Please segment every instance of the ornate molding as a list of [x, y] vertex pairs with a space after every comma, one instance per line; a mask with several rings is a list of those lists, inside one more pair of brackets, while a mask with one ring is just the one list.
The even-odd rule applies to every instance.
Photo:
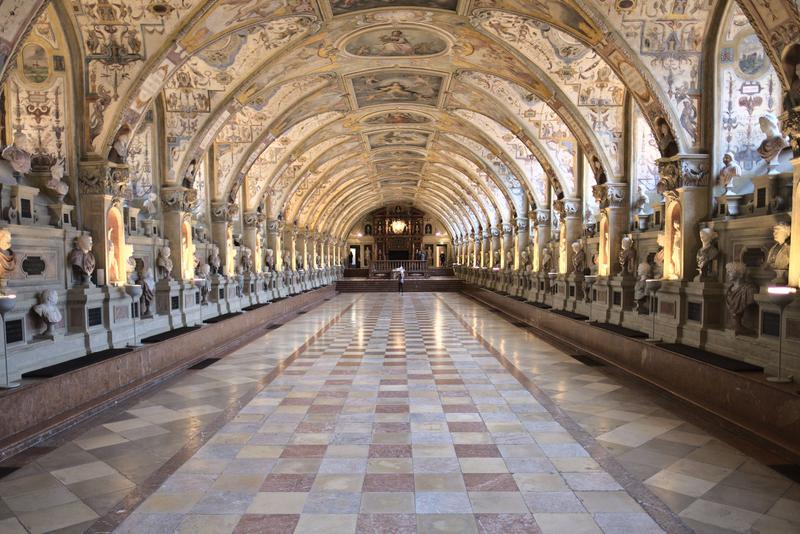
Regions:
[[517, 232], [522, 233], [523, 233], [528, 230], [529, 225], [529, 221], [528, 218], [517, 218], [516, 221]]
[[83, 194], [94, 194], [109, 195], [117, 197], [124, 197], [128, 196], [129, 190], [129, 169], [127, 165], [123, 164], [116, 164], [105, 161], [100, 162], [88, 162], [80, 164], [79, 179], [79, 191]]
[[628, 197], [629, 185], [626, 183], [607, 183], [607, 201], [608, 207], [615, 208], [622, 208], [628, 206]]
[[502, 223], [501, 228], [501, 229], [503, 236], [509, 236], [513, 235], [513, 226], [509, 223]]
[[550, 226], [551, 222], [551, 213], [549, 209], [536, 209], [536, 218], [537, 226]]
[[569, 218], [580, 217], [581, 210], [582, 206], [582, 202], [580, 199], [570, 198], [563, 201], [565, 215]]
[[195, 209], [199, 201], [196, 189], [189, 189], [182, 187], [168, 187], [161, 190], [161, 202], [165, 210], [189, 212]]
[[657, 161], [660, 179], [657, 185], [657, 191], [662, 195], [673, 198], [677, 196], [677, 190], [682, 187], [706, 187], [709, 183], [708, 155], [678, 155], [670, 158], [662, 158]]
[[236, 214], [238, 207], [236, 204], [229, 202], [223, 203], [213, 203], [211, 207], [211, 214], [212, 222], [231, 222]]
[[[500, 229], [495, 225], [496, 226], [492, 226], [489, 230], [490, 236], [494, 238], [499, 237], [500, 237]], [[484, 232], [485, 238], [489, 236], [486, 236], [486, 232]]]
[[780, 119], [783, 132], [789, 139], [794, 158], [800, 157], [800, 106], [785, 112], [781, 115]]
[[266, 219], [265, 215], [259, 211], [254, 212], [249, 212], [245, 213], [243, 218], [243, 222], [246, 227], [258, 227], [262, 225]]

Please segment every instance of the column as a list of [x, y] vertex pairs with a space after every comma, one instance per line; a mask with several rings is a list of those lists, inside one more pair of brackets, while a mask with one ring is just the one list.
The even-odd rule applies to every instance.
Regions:
[[[548, 273], [543, 270], [542, 259], [543, 255], [542, 252], [544, 248], [550, 246], [551, 230], [551, 212], [549, 208], [540, 208], [536, 210], [536, 220], [538, 236], [538, 240], [536, 244], [536, 252], [539, 263], [539, 272]], [[551, 270], [556, 266], [552, 265], [548, 268]]]
[[520, 270], [521, 266], [521, 253], [526, 250], [529, 244], [529, 233], [528, 226], [529, 222], [527, 218], [520, 217], [516, 219], [516, 226], [515, 230], [516, 244], [514, 256], [514, 270]]
[[567, 272], [572, 274], [573, 270], [572, 262], [574, 253], [572, 249], [572, 243], [579, 240], [583, 234], [582, 213], [582, 203], [581, 199], [572, 198], [564, 200], [564, 206], [565, 216], [564, 221], [566, 232], [567, 250]]
[[242, 236], [243, 244], [253, 252], [253, 266], [260, 265], [264, 258], [254, 258], [258, 248], [257, 241], [260, 237], [260, 231], [265, 219], [264, 215], [256, 211], [244, 213], [243, 235]]
[[284, 271], [282, 257], [282, 238], [283, 222], [278, 219], [271, 219], [267, 221], [267, 246], [273, 251], [274, 265], [274, 269], [277, 271]]
[[232, 224], [232, 219], [233, 215], [236, 211], [236, 205], [232, 203], [212, 203], [211, 216], [211, 221], [212, 239], [219, 249], [220, 262], [222, 271], [224, 275], [229, 276], [230, 274], [228, 267], [229, 263], [236, 260], [230, 256], [235, 252], [229, 241], [230, 232], [229, 228]]
[[485, 268], [491, 268], [492, 264], [492, 248], [491, 235], [490, 230], [483, 230], [482, 235], [483, 239], [481, 251], [482, 258], [482, 262], [481, 266]]
[[509, 223], [502, 223], [501, 227], [502, 235], [500, 268], [504, 269], [506, 268], [507, 254], [509, 251], [513, 252], [513, 226]]
[[490, 233], [491, 237], [490, 246], [489, 251], [490, 249], [489, 267], [495, 267], [495, 253], [496, 251], [500, 252], [502, 258], [501, 231], [501, 224], [499, 222], [490, 227]]
[[610, 183], [606, 183], [607, 189], [608, 209], [607, 207], [608, 224], [609, 276], [614, 276], [620, 273], [621, 269], [618, 259], [621, 248], [621, 242], [622, 238], [629, 230], [629, 218], [630, 214], [629, 203], [629, 187], [627, 183]]
[[665, 274], [667, 278], [691, 281], [697, 273], [696, 262], [696, 254], [701, 246], [698, 233], [698, 223], [708, 216], [708, 198], [709, 176], [707, 155], [678, 155], [670, 158], [663, 158], [658, 161], [660, 179], [658, 185], [658, 191], [663, 194], [666, 200], [665, 215]]

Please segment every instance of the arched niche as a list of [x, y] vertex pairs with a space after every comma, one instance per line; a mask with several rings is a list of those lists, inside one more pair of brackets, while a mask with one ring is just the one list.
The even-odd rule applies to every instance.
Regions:
[[539, 244], [540, 238], [539, 230], [538, 226], [534, 224], [533, 227], [533, 235], [532, 239], [533, 245], [532, 251], [533, 250], [532, 267], [534, 272], [539, 272], [541, 267], [541, 259], [540, 248]]
[[195, 248], [192, 237], [192, 228], [191, 219], [185, 218], [181, 225], [181, 232], [180, 236], [181, 244], [181, 276], [183, 281], [193, 280], [195, 272], [194, 266], [195, 264]]
[[609, 228], [609, 223], [607, 214], [605, 212], [601, 214], [599, 224], [599, 248], [597, 266], [599, 276], [610, 276], [610, 251]]
[[667, 207], [666, 211], [664, 267], [664, 278], [675, 280], [681, 279], [682, 274], [682, 247], [681, 210], [680, 202], [675, 201], [671, 201]]
[[130, 248], [125, 242], [125, 234], [124, 219], [119, 208], [115, 206], [108, 210], [106, 218], [107, 237], [106, 242], [106, 280], [109, 285], [123, 285], [127, 283], [127, 275], [126, 268], [130, 254]]
[[567, 274], [568, 270], [568, 251], [566, 233], [566, 224], [562, 223], [559, 227], [559, 246], [558, 269], [559, 274]]
[[226, 228], [226, 238], [225, 273], [226, 276], [231, 276], [235, 275], [236, 251], [233, 238], [233, 224], [228, 224]]

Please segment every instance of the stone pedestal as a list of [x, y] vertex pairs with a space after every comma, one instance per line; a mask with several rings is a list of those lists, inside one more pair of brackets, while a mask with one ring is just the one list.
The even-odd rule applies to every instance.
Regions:
[[243, 296], [242, 296], [245, 306], [243, 307], [254, 305], [258, 303], [258, 291], [259, 281], [257, 275], [251, 272], [247, 272], [243, 277]]
[[660, 289], [655, 293], [656, 319], [655, 338], [663, 340], [665, 342], [676, 342], [680, 336], [680, 327], [685, 320], [685, 306], [682, 306], [682, 293], [687, 283], [676, 280], [664, 280]]
[[570, 311], [576, 311], [577, 303], [584, 300], [585, 297], [584, 292], [584, 278], [582, 274], [576, 274], [574, 272], [566, 277], [567, 293], [567, 297], [568, 299], [565, 308]]
[[634, 294], [635, 278], [630, 275], [619, 275], [610, 279], [608, 284], [609, 292], [609, 301], [610, 306], [609, 313], [609, 322], [620, 325], [626, 312], [632, 312], [634, 308]]
[[73, 219], [73, 214], [74, 206], [58, 203], [48, 205], [48, 209], [51, 217], [51, 224], [58, 228], [74, 228]]
[[191, 325], [200, 324], [201, 314], [201, 304], [202, 298], [199, 289], [195, 286], [193, 282], [184, 282], [180, 284], [181, 308], [182, 320], [185, 325]]
[[707, 338], [709, 329], [723, 329], [725, 317], [727, 313], [725, 303], [725, 290], [724, 285], [716, 281], [688, 282], [683, 290], [683, 301], [685, 322], [682, 329], [681, 343], [703, 346]]
[[174, 280], [163, 279], [156, 283], [156, 310], [159, 316], [167, 317], [169, 321], [169, 325], [171, 329], [179, 328], [185, 326], [181, 303], [183, 297], [182, 292], [182, 286], [179, 282]]
[[67, 300], [66, 304], [68, 320], [67, 327], [67, 334], [84, 334], [86, 350], [92, 352], [102, 350], [107, 346], [107, 333], [106, 324], [109, 320], [107, 316], [108, 311], [104, 305], [106, 294], [102, 288], [94, 287], [78, 287], [67, 290]]
[[590, 312], [590, 318], [591, 320], [605, 323], [609, 321], [610, 313], [612, 305], [612, 294], [611, 279], [607, 277], [598, 277], [592, 287], [592, 296], [593, 300]]

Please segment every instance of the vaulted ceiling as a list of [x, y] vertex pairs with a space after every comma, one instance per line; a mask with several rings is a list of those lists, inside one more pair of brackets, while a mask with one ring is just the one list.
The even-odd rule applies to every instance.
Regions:
[[[83, 157], [106, 154], [121, 132], [132, 132], [134, 139], [154, 116], [162, 136], [161, 184], [179, 184], [186, 173], [205, 161], [211, 201], [240, 203], [244, 212], [263, 208], [269, 217], [343, 237], [361, 216], [381, 205], [406, 202], [438, 215], [454, 236], [526, 216], [531, 204], [544, 205], [549, 195], [580, 196], [584, 156], [596, 180], [624, 180], [627, 107], [638, 105], [651, 127], [664, 121], [683, 153], [702, 151], [706, 143], [698, 109], [701, 105], [703, 46], [716, 5], [714, 1], [506, 0], [54, 0], [62, 21], [69, 20], [83, 61], [76, 82], [86, 99]], [[19, 11], [34, 10], [38, 2], [23, 2]], [[0, 3], [0, 16], [12, 1]]]

